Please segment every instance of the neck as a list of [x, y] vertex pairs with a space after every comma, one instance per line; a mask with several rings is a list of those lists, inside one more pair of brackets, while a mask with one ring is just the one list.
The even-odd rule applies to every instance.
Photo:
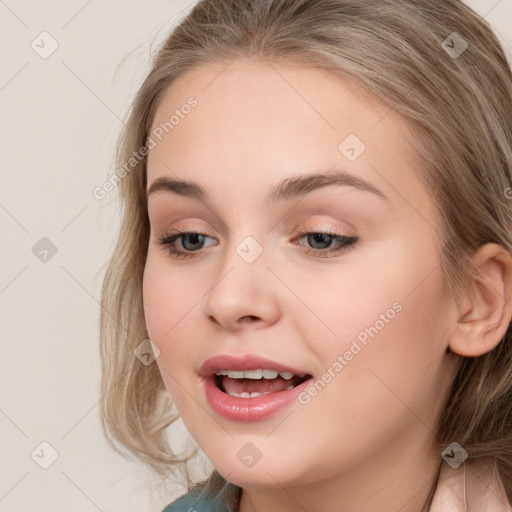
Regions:
[[314, 510], [318, 512], [330, 512], [334, 510], [345, 512], [366, 512], [373, 509], [382, 512], [428, 512], [439, 473], [441, 462], [438, 455], [432, 451], [421, 450], [404, 452], [399, 456], [398, 447], [394, 447], [378, 457], [373, 456], [357, 468], [353, 467], [331, 479], [283, 484], [276, 482], [276, 488], [244, 488], [240, 503], [239, 512], [262, 512], [270, 510], [274, 512], [295, 512], [299, 510]]

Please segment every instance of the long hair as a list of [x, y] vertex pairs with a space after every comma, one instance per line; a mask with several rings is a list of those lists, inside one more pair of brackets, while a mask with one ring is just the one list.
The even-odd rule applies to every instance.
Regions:
[[[402, 116], [413, 135], [413, 150], [421, 164], [421, 179], [436, 202], [441, 230], [441, 263], [450, 300], [459, 301], [459, 294], [475, 271], [470, 259], [477, 247], [493, 241], [512, 253], [512, 73], [503, 49], [488, 23], [459, 0], [203, 0], [198, 2], [161, 45], [148, 75], [134, 99], [126, 127], [119, 140], [116, 166], [125, 172], [119, 174], [119, 189], [123, 207], [121, 229], [106, 273], [101, 294], [100, 345], [102, 364], [102, 392], [100, 415], [106, 439], [119, 453], [135, 455], [163, 476], [185, 464], [188, 457], [171, 453], [165, 429], [179, 417], [172, 409], [172, 403], [156, 364], [143, 365], [133, 352], [147, 336], [142, 303], [142, 281], [150, 233], [146, 197], [146, 150], [152, 122], [162, 97], [182, 75], [204, 63], [227, 63], [240, 57], [287, 63], [324, 70], [344, 78], [362, 98], [377, 100]], [[437, 422], [435, 437], [440, 452], [455, 439], [472, 458], [491, 462], [502, 477], [508, 497], [512, 500], [512, 333], [510, 325], [505, 337], [492, 351], [476, 358], [463, 358]], [[236, 508], [241, 489], [226, 482], [216, 470], [204, 484], [212, 494], [227, 490], [226, 502]], [[187, 487], [193, 488], [187, 473]]]

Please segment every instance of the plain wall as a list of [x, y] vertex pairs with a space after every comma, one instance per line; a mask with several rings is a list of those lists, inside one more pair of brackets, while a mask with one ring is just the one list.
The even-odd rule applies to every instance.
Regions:
[[[170, 482], [161, 486], [141, 464], [123, 459], [108, 448], [100, 429], [98, 410], [100, 371], [98, 343], [99, 301], [102, 279], [119, 224], [119, 205], [115, 190], [100, 202], [91, 193], [115, 171], [113, 159], [116, 139], [133, 96], [149, 68], [150, 52], [194, 2], [153, 0], [149, 1], [48, 1], [44, 2], [8, 0], [0, 3], [0, 40], [3, 47], [0, 78], [0, 160], [1, 164], [0, 219], [2, 242], [0, 277], [0, 306], [2, 326], [2, 355], [0, 359], [0, 511], [157, 512], [186, 490]], [[512, 46], [512, 0], [471, 0], [469, 4], [492, 24], [510, 54]], [[169, 434], [178, 449], [195, 445], [179, 420]], [[47, 31], [59, 46], [47, 59], [39, 56], [56, 44], [40, 32]], [[40, 444], [47, 441], [59, 456], [46, 470], [39, 465], [51, 462], [52, 448]]]

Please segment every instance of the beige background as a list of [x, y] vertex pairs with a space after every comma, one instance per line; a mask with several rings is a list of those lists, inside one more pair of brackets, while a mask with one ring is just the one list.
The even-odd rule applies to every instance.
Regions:
[[[14, 511], [133, 512], [158, 512], [185, 490], [170, 482], [160, 486], [140, 464], [127, 461], [110, 451], [101, 434], [98, 413], [100, 367], [97, 336], [101, 282], [119, 223], [119, 205], [115, 191], [99, 202], [91, 193], [114, 172], [113, 153], [116, 139], [133, 96], [149, 68], [150, 54], [165, 35], [194, 2], [177, 0], [125, 1], [72, 0], [67, 2], [47, 1], [0, 0], [0, 43], [3, 47], [0, 78], [0, 160], [1, 164], [0, 219], [2, 246], [0, 273], [0, 306], [2, 326], [2, 354], [0, 361], [0, 512]], [[494, 26], [510, 55], [512, 45], [512, 0], [473, 0], [468, 3]], [[193, 445], [180, 420], [169, 435], [177, 449]], [[42, 238], [47, 237], [58, 251], [43, 263], [33, 252], [34, 245], [40, 252], [48, 248]], [[53, 448], [59, 455], [46, 470], [38, 465], [50, 462]], [[58, 44], [57, 50], [46, 59], [39, 56], [51, 50], [53, 44]], [[205, 456], [200, 460], [210, 469]]]

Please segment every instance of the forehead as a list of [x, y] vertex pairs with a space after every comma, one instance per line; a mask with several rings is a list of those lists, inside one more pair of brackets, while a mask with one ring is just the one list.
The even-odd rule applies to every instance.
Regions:
[[180, 109], [192, 95], [198, 103], [187, 122], [179, 122], [180, 126], [175, 126], [169, 139], [186, 138], [192, 129], [201, 142], [224, 140], [225, 136], [230, 133], [230, 140], [250, 142], [244, 135], [248, 133], [260, 135], [262, 144], [281, 144], [286, 140], [308, 139], [312, 141], [318, 138], [329, 138], [326, 142], [337, 141], [344, 131], [350, 130], [369, 140], [367, 131], [384, 121], [384, 128], [388, 130], [391, 125], [398, 130], [402, 124], [401, 118], [384, 106], [375, 101], [368, 100], [363, 103], [356, 87], [348, 81], [322, 70], [257, 61], [240, 60], [224, 64], [218, 63], [203, 64], [182, 76], [162, 98], [153, 121], [153, 128], [165, 123], [173, 112]]
[[[342, 167], [396, 196], [411, 197], [420, 203], [427, 201], [426, 192], [416, 175], [418, 168], [407, 123], [391, 109], [375, 101], [363, 100], [352, 83], [322, 70], [281, 64], [240, 60], [229, 63], [212, 63], [203, 65], [187, 73], [162, 97], [153, 122], [152, 132], [167, 123], [173, 114], [178, 122], [162, 134], [162, 138], [148, 156], [148, 184], [159, 176], [175, 174], [181, 178], [202, 183], [206, 188], [226, 194], [230, 189], [234, 194], [241, 189], [261, 191], [262, 198], [269, 185], [287, 177], [336, 166]], [[355, 143], [356, 159], [348, 159], [345, 150]], [[192, 96], [197, 103], [193, 109], [183, 108]]]

